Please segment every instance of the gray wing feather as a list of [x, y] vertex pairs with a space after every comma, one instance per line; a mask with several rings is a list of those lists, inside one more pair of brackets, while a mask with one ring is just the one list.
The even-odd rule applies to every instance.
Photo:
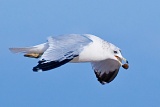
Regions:
[[33, 67], [33, 71], [38, 72], [40, 70], [45, 71], [59, 67], [67, 63], [73, 59], [73, 58], [78, 56], [81, 51], [83, 50], [84, 46], [85, 46], [91, 42], [91, 40], [83, 35], [72, 34], [70, 35], [64, 35], [56, 37], [49, 37], [48, 40], [49, 47], [48, 48], [44, 53], [40, 59], [37, 66]]
[[111, 59], [106, 59], [108, 60], [105, 60], [97, 62], [93, 62], [91, 63], [97, 78], [98, 78], [98, 81], [102, 84], [108, 83], [110, 82], [117, 76], [120, 66], [119, 62], [115, 60]]
[[72, 34], [68, 35], [63, 35], [55, 37], [50, 37], [48, 38], [49, 48], [45, 51], [40, 60], [44, 59], [47, 60], [51, 61], [58, 60], [63, 60], [68, 57], [70, 56], [70, 54], [74, 55], [78, 55], [83, 49], [83, 47], [90, 43], [91, 42], [92, 42], [91, 40], [84, 35]]

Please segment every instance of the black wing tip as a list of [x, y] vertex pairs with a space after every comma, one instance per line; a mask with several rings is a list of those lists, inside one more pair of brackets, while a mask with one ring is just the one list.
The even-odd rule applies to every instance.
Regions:
[[38, 72], [40, 70], [38, 66], [37, 68], [38, 64], [37, 66], [33, 67], [32, 71], [33, 69], [33, 72]]
[[58, 61], [44, 61], [44, 60], [37, 62], [40, 63], [36, 66], [32, 68], [34, 69], [31, 69], [35, 72], [38, 72], [39, 70], [43, 71], [47, 71], [61, 66], [72, 60], [73, 59], [64, 59], [66, 60]]
[[44, 71], [50, 70], [55, 68], [57, 67], [53, 64], [54, 62], [52, 60], [51, 62], [43, 63], [39, 63], [37, 66], [33, 67], [32, 71], [33, 69], [33, 72]]
[[94, 71], [98, 81], [103, 85], [105, 85], [106, 83], [110, 83], [108, 82], [103, 80], [100, 76], [101, 72], [97, 72], [95, 69]]
[[95, 70], [94, 71], [98, 81], [103, 85], [107, 83], [109, 83], [114, 80], [114, 79], [117, 75], [119, 70], [115, 69], [117, 70], [107, 73], [109, 74], [105, 73], [101, 74], [102, 73]]

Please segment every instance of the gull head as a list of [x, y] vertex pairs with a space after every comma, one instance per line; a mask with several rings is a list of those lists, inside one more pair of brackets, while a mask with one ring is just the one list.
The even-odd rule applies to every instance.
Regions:
[[[117, 47], [113, 46], [115, 47], [111, 49], [111, 51], [113, 55], [113, 59], [118, 61], [121, 66], [125, 69], [128, 69], [129, 68], [129, 64], [128, 60], [123, 57], [121, 53], [121, 50]], [[124, 64], [123, 65], [123, 63], [124, 63]]]

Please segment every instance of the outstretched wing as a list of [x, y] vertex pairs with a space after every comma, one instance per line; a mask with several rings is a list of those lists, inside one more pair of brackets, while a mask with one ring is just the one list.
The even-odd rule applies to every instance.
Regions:
[[88, 45], [92, 41], [84, 35], [72, 34], [68, 35], [64, 35], [56, 37], [49, 37], [48, 40], [49, 47], [44, 53], [40, 59], [39, 63], [35, 68], [34, 66], [33, 71], [37, 71], [40, 70], [44, 71], [48, 70], [53, 69], [62, 65], [70, 61], [75, 57], [77, 57], [82, 50], [83, 50], [84, 46]]
[[102, 84], [108, 83], [110, 82], [117, 76], [120, 66], [119, 62], [115, 60], [111, 59], [106, 59], [108, 60], [105, 60], [97, 62], [93, 62], [91, 63], [94, 70], [95, 74], [98, 79], [98, 81]]

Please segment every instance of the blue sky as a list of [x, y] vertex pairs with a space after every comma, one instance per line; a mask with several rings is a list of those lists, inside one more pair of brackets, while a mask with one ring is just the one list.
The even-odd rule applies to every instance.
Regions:
[[[160, 107], [160, 93], [159, 62], [160, 58], [159, 56], [160, 50], [159, 46], [160, 34], [160, 0], [44, 0], [0, 0], [0, 35], [2, 38], [0, 39], [1, 45], [1, 64], [0, 87], [0, 105], [3, 107], [68, 107], [95, 107], [99, 106], [114, 107]], [[121, 48], [124, 57], [128, 59], [131, 67], [127, 70], [121, 68], [117, 77], [110, 84], [102, 85], [98, 82], [89, 63], [75, 64], [67, 64], [59, 68], [47, 72], [37, 73], [32, 72], [32, 67], [36, 65], [38, 60], [24, 58], [22, 54], [13, 54], [9, 52], [8, 48], [13, 47], [30, 46], [45, 42], [47, 37], [63, 34], [69, 34], [72, 33], [76, 33], [81, 34], [88, 33], [96, 35], [116, 45]]]

